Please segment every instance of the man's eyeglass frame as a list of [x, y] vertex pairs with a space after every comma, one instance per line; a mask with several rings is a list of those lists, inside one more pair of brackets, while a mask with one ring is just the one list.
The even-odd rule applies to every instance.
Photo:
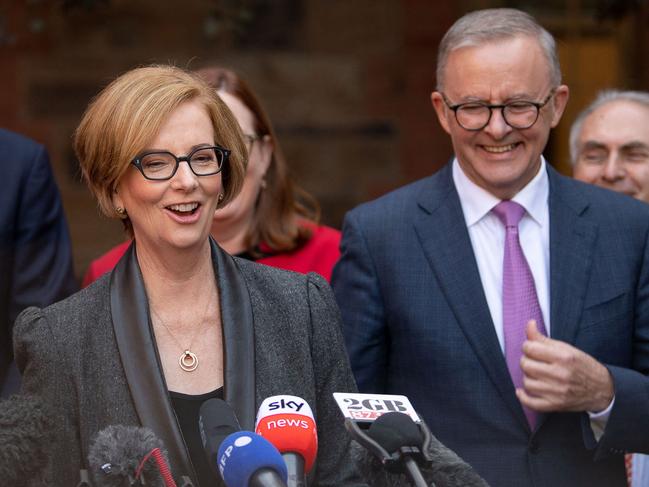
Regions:
[[[500, 109], [502, 117], [506, 124], [515, 129], [522, 130], [532, 127], [538, 120], [541, 110], [550, 100], [554, 95], [557, 89], [553, 88], [547, 96], [542, 102], [536, 102], [524, 100], [511, 102], [504, 104], [489, 104], [482, 102], [469, 102], [452, 105], [444, 93], [440, 93], [447, 107], [454, 112], [455, 118], [459, 126], [468, 131], [478, 131], [482, 130], [489, 124], [493, 114], [493, 109]], [[479, 105], [489, 110], [489, 115], [485, 123], [481, 126], [477, 128], [467, 128], [459, 121], [457, 111], [462, 108], [471, 105]], [[536, 115], [533, 121], [528, 125], [513, 125], [507, 120], [506, 111], [506, 107], [513, 105], [520, 104], [525, 103], [536, 109]]]

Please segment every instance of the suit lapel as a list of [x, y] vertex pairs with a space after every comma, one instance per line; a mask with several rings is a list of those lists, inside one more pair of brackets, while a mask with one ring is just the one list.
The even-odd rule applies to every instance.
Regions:
[[184, 441], [173, 410], [164, 378], [161, 372], [162, 366], [158, 356], [150, 321], [148, 301], [135, 251], [135, 244], [132, 244], [115, 268], [111, 276], [110, 292], [112, 321], [118, 347], [133, 402], [141, 424], [151, 429], [167, 448], [172, 467], [179, 473], [190, 473], [195, 478], [192, 465], [184, 445]]
[[[150, 321], [148, 300], [133, 243], [112, 272], [110, 290], [112, 322], [121, 359], [133, 402], [141, 424], [149, 428], [160, 438], [167, 449], [172, 464], [177, 473], [189, 473], [196, 478], [169, 396]], [[247, 288], [233, 258], [226, 254], [211, 240], [212, 259], [219, 289], [224, 343], [224, 396], [235, 412], [242, 427], [249, 430], [254, 429], [255, 415], [255, 378], [252, 309]]]
[[588, 206], [576, 186], [572, 185], [552, 169], [548, 168], [550, 188], [549, 199], [550, 227], [550, 297], [551, 337], [573, 344], [584, 305], [584, 301], [590, 274], [592, 254], [597, 233], [597, 226], [582, 217]]
[[225, 383], [224, 394], [225, 399], [234, 410], [241, 426], [245, 430], [254, 430], [256, 413], [255, 390], [255, 358], [253, 316], [251, 302], [248, 289], [234, 259], [218, 247], [214, 241], [210, 239], [212, 247], [212, 256], [215, 267], [218, 271], [217, 276], [220, 296], [222, 321], [224, 340]]
[[[597, 234], [597, 227], [582, 216], [589, 205], [581, 197], [577, 187], [568, 184], [568, 180], [558, 174], [552, 167], [548, 166], [549, 185], [550, 259], [550, 334], [551, 338], [574, 344], [590, 275], [592, 252]], [[540, 414], [537, 425], [537, 431], [548, 418], [550, 414]]]
[[486, 300], [458, 195], [452, 180], [451, 166], [449, 163], [436, 175], [429, 179], [429, 184], [425, 185], [418, 198], [420, 213], [415, 219], [415, 229], [424, 252], [436, 276], [443, 293], [467, 339], [494, 385], [513, 414], [524, 426], [529, 427], [523, 411], [515, 395], [514, 389], [498, 339]]

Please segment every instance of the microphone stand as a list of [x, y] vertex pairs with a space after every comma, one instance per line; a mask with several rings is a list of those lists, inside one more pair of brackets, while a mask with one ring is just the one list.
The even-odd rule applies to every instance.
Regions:
[[249, 482], [248, 487], [286, 487], [286, 485], [276, 471], [270, 468], [266, 468], [264, 467], [253, 474]]
[[405, 456], [403, 459], [406, 471], [408, 475], [412, 481], [415, 487], [428, 487], [428, 484], [424, 478], [415, 460], [408, 456]]
[[[433, 461], [428, 451], [432, 439], [430, 431], [425, 423], [421, 422], [418, 426], [422, 434], [423, 440], [421, 449], [416, 447], [403, 447], [393, 454], [388, 453], [381, 445], [371, 438], [360, 428], [356, 422], [346, 417], [345, 422], [345, 427], [355, 440], [377, 457], [389, 472], [399, 472], [402, 464], [405, 468], [406, 473], [416, 487], [429, 487], [420, 470], [418, 464], [415, 458], [422, 464], [429, 464]], [[435, 487], [435, 484], [431, 482], [430, 487]]]
[[88, 470], [84, 469], [80, 469], [79, 474], [80, 480], [76, 487], [92, 487], [92, 484], [91, 484], [89, 475]]
[[291, 452], [284, 452], [282, 456], [286, 464], [288, 472], [287, 487], [306, 487], [306, 480], [304, 472], [305, 468], [304, 466], [305, 462], [301, 455]]

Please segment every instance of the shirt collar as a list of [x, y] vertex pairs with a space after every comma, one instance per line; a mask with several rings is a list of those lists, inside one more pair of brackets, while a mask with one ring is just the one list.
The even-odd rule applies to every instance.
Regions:
[[[457, 190], [464, 214], [467, 227], [474, 225], [492, 210], [501, 200], [473, 182], [466, 175], [455, 158], [452, 164], [452, 174], [454, 183]], [[548, 219], [548, 209], [547, 205], [549, 190], [549, 181], [546, 169], [546, 161], [541, 155], [541, 164], [538, 172], [530, 182], [511, 199], [524, 207], [528, 215], [540, 226], [546, 226]]]

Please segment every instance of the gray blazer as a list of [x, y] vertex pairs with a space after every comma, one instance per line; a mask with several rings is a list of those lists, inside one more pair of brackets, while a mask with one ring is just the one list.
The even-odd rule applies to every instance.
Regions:
[[[57, 429], [50, 447], [51, 473], [55, 485], [72, 486], [78, 482], [79, 468], [86, 468], [88, 450], [95, 434], [110, 424], [148, 426], [166, 444], [174, 476], [189, 475], [195, 480], [194, 470], [170, 401], [152, 331], [146, 294], [134, 249], [132, 245], [112, 273], [67, 299], [44, 309], [30, 308], [21, 314], [16, 322], [14, 347], [17, 362], [24, 376], [23, 391], [40, 395], [55, 413]], [[303, 397], [312, 407], [318, 427], [319, 449], [316, 465], [310, 475], [310, 485], [335, 486], [358, 484], [349, 456], [349, 438], [332, 396], [334, 391], [356, 391], [341, 336], [339, 313], [328, 284], [317, 274], [301, 275], [231, 257], [212, 242], [212, 253], [220, 294], [225, 352], [224, 397], [233, 408], [243, 429], [253, 430], [256, 410], [267, 396], [289, 394]], [[192, 303], [177, 303], [188, 307]]]

